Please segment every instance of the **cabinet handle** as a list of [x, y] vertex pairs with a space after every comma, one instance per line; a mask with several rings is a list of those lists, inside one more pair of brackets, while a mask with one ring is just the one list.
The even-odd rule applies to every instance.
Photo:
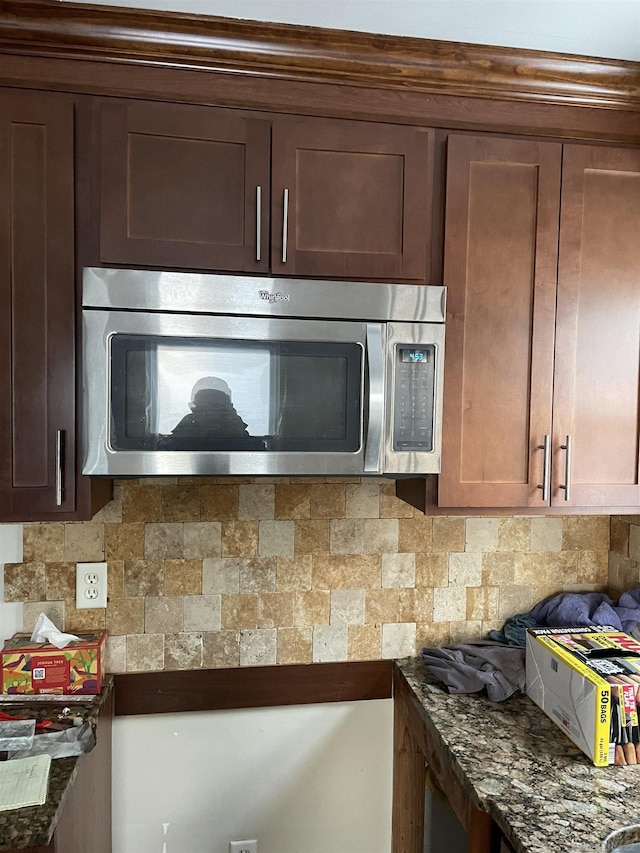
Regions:
[[572, 454], [572, 440], [571, 435], [567, 435], [565, 444], [561, 445], [561, 449], [566, 451], [565, 464], [565, 484], [559, 487], [565, 491], [565, 501], [571, 501], [571, 476]]
[[282, 262], [283, 264], [287, 262], [287, 242], [288, 220], [289, 198], [289, 190], [285, 188], [283, 192], [283, 224], [282, 247]]
[[550, 442], [550, 435], [546, 434], [545, 433], [543, 445], [538, 446], [538, 449], [544, 449], [543, 464], [543, 475], [542, 484], [537, 487], [542, 490], [542, 497], [543, 501], [548, 502], [550, 497], [550, 451], [551, 447]]
[[261, 259], [261, 186], [256, 186], [256, 260], [258, 263]]
[[55, 482], [56, 500], [56, 506], [61, 506], [63, 498], [63, 430], [56, 430], [56, 447], [55, 452], [56, 458], [55, 462], [56, 466]]

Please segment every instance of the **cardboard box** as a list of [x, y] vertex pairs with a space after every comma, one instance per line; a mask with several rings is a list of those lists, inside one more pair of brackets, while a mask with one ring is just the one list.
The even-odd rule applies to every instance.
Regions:
[[31, 642], [30, 635], [17, 634], [5, 642], [1, 655], [2, 694], [96, 694], [100, 692], [103, 673], [104, 650], [106, 631], [78, 634], [80, 640], [71, 642], [61, 650], [48, 643]]
[[526, 693], [598, 767], [616, 764], [640, 764], [640, 733], [638, 721], [638, 701], [640, 697], [640, 643], [630, 636], [609, 626], [579, 626], [568, 628], [528, 628], [526, 647]]

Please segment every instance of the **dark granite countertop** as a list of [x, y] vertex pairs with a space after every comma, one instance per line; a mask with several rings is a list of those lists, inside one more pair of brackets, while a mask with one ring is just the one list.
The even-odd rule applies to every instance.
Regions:
[[[10, 810], [0, 812], [0, 851], [10, 851], [47, 845], [51, 840], [77, 772], [78, 763], [82, 760], [81, 756], [54, 759], [51, 764], [48, 797], [44, 805]], [[58, 722], [63, 708], [68, 707], [73, 715], [81, 716], [84, 722], [88, 722], [95, 730], [100, 710], [113, 689], [113, 676], [109, 675], [104, 679], [102, 692], [93, 699], [87, 697], [88, 701], [68, 703], [61, 701], [29, 701], [29, 697], [24, 696], [24, 702], [5, 704], [0, 702], [0, 711], [17, 716]]]
[[451, 694], [424, 681], [422, 664], [418, 658], [397, 661], [397, 665], [420, 704], [423, 717], [435, 730], [443, 756], [476, 805], [491, 815], [517, 853], [599, 853], [608, 834], [638, 821], [638, 792], [640, 788], [640, 766], [597, 768], [546, 715], [525, 695], [517, 694], [505, 702], [495, 703], [477, 694]]

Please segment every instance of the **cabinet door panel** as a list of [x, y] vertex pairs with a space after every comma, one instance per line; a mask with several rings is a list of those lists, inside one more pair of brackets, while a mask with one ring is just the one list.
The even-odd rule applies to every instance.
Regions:
[[572, 438], [571, 489], [569, 504], [577, 506], [624, 506], [640, 504], [638, 460], [639, 436], [640, 329], [640, 150], [566, 145], [564, 157], [558, 292], [554, 428], [554, 504], [565, 505], [565, 451], [560, 449], [569, 434]]
[[544, 436], [551, 433], [554, 323], [561, 149], [557, 144], [466, 136], [451, 136], [448, 143], [444, 281], [449, 290], [444, 395], [442, 472], [439, 478], [438, 502], [440, 506], [544, 506], [542, 485]]
[[46, 513], [75, 510], [74, 296], [73, 104], [55, 95], [0, 93], [0, 312], [0, 458], [0, 513], [5, 520], [37, 518]]
[[[277, 273], [327, 277], [387, 279], [392, 278], [425, 280], [427, 257], [430, 246], [431, 190], [433, 163], [433, 131], [335, 120], [295, 118], [278, 118], [273, 125], [273, 189], [272, 270]], [[285, 210], [284, 193], [288, 189], [288, 214]]]
[[100, 253], [102, 262], [113, 263], [256, 271], [268, 270], [269, 156], [270, 137], [269, 122], [234, 116], [214, 108], [172, 104], [122, 102], [101, 104], [101, 126]]

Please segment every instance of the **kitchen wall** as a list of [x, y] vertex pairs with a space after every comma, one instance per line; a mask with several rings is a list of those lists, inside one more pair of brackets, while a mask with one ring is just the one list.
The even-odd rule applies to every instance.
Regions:
[[[393, 658], [414, 654], [424, 646], [481, 637], [515, 613], [525, 611], [546, 595], [565, 589], [601, 589], [608, 583], [609, 517], [601, 516], [473, 518], [426, 516], [395, 498], [393, 481], [361, 479], [206, 479], [118, 480], [114, 499], [90, 522], [24, 524], [23, 561], [5, 565], [4, 600], [23, 604], [25, 630], [31, 630], [41, 610], [66, 630], [108, 629], [108, 669], [123, 672]], [[108, 561], [109, 599], [107, 610], [77, 610], [74, 606], [76, 561]]]
[[609, 582], [612, 596], [617, 597], [621, 593], [640, 584], [640, 515], [624, 515], [611, 517], [609, 572]]

